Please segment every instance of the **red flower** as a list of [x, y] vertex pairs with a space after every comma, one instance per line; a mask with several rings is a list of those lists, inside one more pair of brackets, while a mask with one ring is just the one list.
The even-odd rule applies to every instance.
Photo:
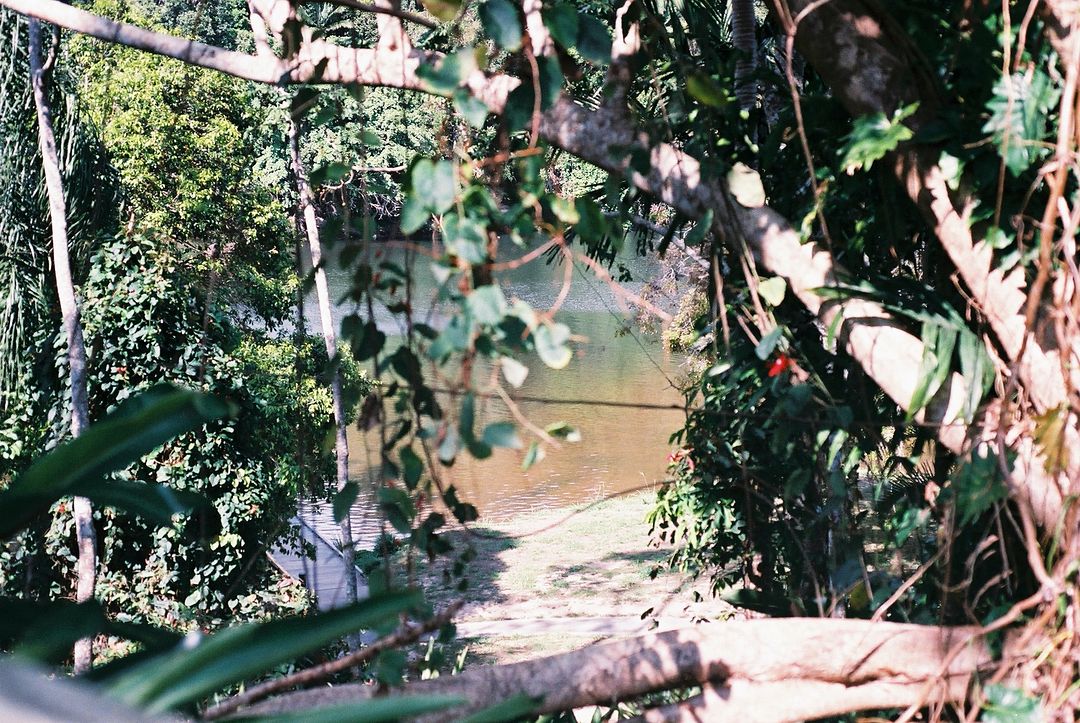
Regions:
[[767, 372], [767, 376], [771, 378], [777, 376], [783, 372], [788, 370], [794, 365], [794, 361], [790, 357], [780, 352], [770, 365]]

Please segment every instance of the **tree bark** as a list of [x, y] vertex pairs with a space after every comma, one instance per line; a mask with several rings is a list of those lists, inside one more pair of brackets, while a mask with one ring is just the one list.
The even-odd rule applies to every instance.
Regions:
[[740, 109], [749, 110], [753, 108], [756, 100], [757, 84], [753, 77], [757, 64], [757, 48], [755, 28], [754, 0], [732, 0], [730, 5], [732, 41], [734, 46], [742, 55], [737, 59], [735, 69], [735, 93]]
[[[494, 703], [520, 694], [539, 699], [535, 714], [631, 700], [650, 692], [698, 684], [716, 684], [720, 694], [682, 706], [704, 711], [699, 720], [802, 720], [836, 712], [904, 706], [925, 695], [929, 703], [964, 699], [971, 676], [996, 664], [975, 628], [954, 628], [852, 620], [790, 619], [730, 621], [587, 647], [576, 651], [513, 664], [472, 668], [461, 674], [413, 683], [394, 695], [459, 695], [470, 701], [467, 705], [426, 717], [425, 721], [454, 721]], [[286, 694], [243, 711], [252, 715], [309, 710], [315, 706], [345, 703], [370, 696], [370, 685], [350, 684]], [[779, 694], [783, 691], [802, 690], [808, 695]]]
[[[29, 64], [38, 122], [41, 153], [50, 211], [52, 235], [52, 254], [56, 287], [62, 316], [62, 324], [67, 340], [67, 356], [71, 394], [71, 434], [77, 438], [89, 424], [87, 385], [87, 362], [80, 316], [70, 266], [64, 190], [57, 154], [48, 93], [48, 82], [56, 51], [54, 47], [47, 62], [42, 59], [41, 24], [32, 18], [29, 27]], [[93, 598], [96, 578], [96, 537], [90, 500], [75, 496], [73, 506], [78, 551], [76, 601], [83, 604]], [[74, 650], [74, 668], [76, 673], [86, 673], [92, 666], [92, 639], [85, 638], [77, 641]]]
[[[299, 121], [293, 118], [290, 122], [289, 135], [292, 170], [295, 178], [310, 253], [314, 271], [321, 326], [329, 363], [332, 367], [331, 386], [333, 411], [335, 422], [336, 488], [339, 493], [345, 490], [349, 482], [349, 451], [342, 383], [338, 362], [336, 331], [331, 312], [331, 305], [313, 196], [300, 153], [299, 138]], [[348, 512], [340, 522], [348, 602], [355, 603], [358, 597], [358, 585], [354, 541], [350, 516]]]

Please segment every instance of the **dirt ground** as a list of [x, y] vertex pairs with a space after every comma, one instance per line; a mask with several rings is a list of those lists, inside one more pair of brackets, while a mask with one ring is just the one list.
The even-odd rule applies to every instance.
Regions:
[[[477, 555], [467, 566], [468, 588], [458, 592], [455, 580], [433, 586], [435, 601], [440, 606], [463, 596], [467, 602], [457, 622], [506, 621], [502, 633], [469, 640], [471, 658], [494, 662], [505, 662], [577, 648], [610, 637], [585, 630], [575, 634], [572, 623], [563, 623], [562, 632], [521, 635], [515, 633], [515, 621], [555, 618], [619, 618], [624, 625], [631, 618], [665, 624], [723, 620], [731, 616], [731, 608], [709, 596], [707, 580], [692, 581], [664, 564], [670, 548], [651, 546], [646, 516], [653, 495], [639, 493], [584, 507], [541, 510], [506, 521], [472, 528], [472, 534], [458, 532], [451, 535], [456, 554], [470, 545]], [[417, 570], [431, 582], [438, 583], [452, 563], [443, 560], [430, 567], [422, 564]]]

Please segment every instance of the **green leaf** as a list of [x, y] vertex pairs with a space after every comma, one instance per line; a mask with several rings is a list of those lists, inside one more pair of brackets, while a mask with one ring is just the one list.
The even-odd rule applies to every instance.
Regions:
[[332, 505], [333, 516], [335, 523], [340, 523], [345, 519], [356, 500], [359, 494], [359, 485], [355, 482], [349, 481], [333, 496]]
[[108, 618], [99, 602], [93, 600], [79, 604], [66, 600], [44, 602], [0, 597], [0, 639], [15, 642], [14, 652], [20, 656], [46, 662], [59, 662], [70, 656], [72, 646], [76, 640], [101, 633], [141, 643], [153, 649], [174, 645], [181, 637], [171, 631], [143, 624], [119, 623]]
[[956, 509], [960, 513], [962, 525], [966, 525], [980, 517], [994, 505], [1007, 499], [1008, 491], [1002, 479], [997, 459], [991, 453], [975, 450], [970, 458], [962, 463], [952, 477], [951, 487], [955, 496]]
[[537, 353], [543, 362], [548, 366], [554, 369], [562, 369], [568, 365], [573, 355], [568, 345], [571, 333], [569, 327], [560, 323], [554, 323], [549, 325], [543, 325], [537, 328], [533, 334]]
[[431, 215], [423, 202], [410, 195], [405, 198], [402, 206], [399, 223], [402, 233], [406, 235], [410, 235], [414, 233], [424, 226], [429, 220]]
[[467, 90], [463, 89], [459, 89], [453, 93], [453, 102], [456, 109], [473, 127], [478, 129], [482, 127], [486, 120], [489, 110], [486, 104], [481, 100], [475, 97]]
[[708, 209], [702, 216], [692, 229], [688, 232], [683, 241], [686, 246], [691, 247], [700, 245], [711, 230], [714, 213], [712, 209]]
[[575, 427], [564, 421], [560, 421], [547, 425], [545, 431], [553, 437], [572, 443], [580, 442], [582, 438], [580, 431]]
[[543, 460], [545, 456], [545, 452], [538, 442], [533, 441], [530, 445], [524, 457], [521, 468], [525, 472], [535, 464]]
[[760, 176], [757, 171], [738, 161], [729, 171], [727, 175], [727, 183], [732, 196], [743, 206], [749, 208], [757, 208], [765, 205], [766, 197]]
[[406, 486], [410, 491], [415, 489], [421, 477], [424, 466], [422, 461], [411, 446], [401, 448], [400, 457], [402, 465], [402, 477]]
[[233, 409], [224, 402], [203, 394], [162, 385], [133, 398], [99, 422], [90, 426], [82, 436], [59, 446], [33, 465], [0, 494], [0, 536], [9, 537], [61, 497], [82, 494], [82, 488], [100, 483], [105, 476], [123, 469], [177, 436], [199, 428], [211, 421], [229, 416]]
[[755, 353], [758, 358], [763, 361], [767, 360], [771, 355], [782, 338], [782, 327], [774, 327], [769, 333], [764, 336], [755, 348]]
[[515, 425], [511, 422], [496, 422], [486, 426], [482, 434], [482, 438], [483, 442], [492, 447], [497, 447], [515, 449], [520, 449], [523, 445], [521, 440], [517, 433]]
[[470, 264], [481, 264], [486, 262], [488, 258], [486, 227], [468, 216], [462, 217], [455, 213], [449, 213], [443, 218], [442, 227], [444, 240], [448, 252], [464, 260]]
[[721, 108], [729, 105], [732, 101], [722, 86], [709, 76], [701, 73], [697, 73], [687, 76], [686, 83], [687, 90], [691, 96], [703, 104], [713, 107]]
[[923, 409], [948, 378], [951, 368], [952, 357], [959, 333], [954, 329], [933, 323], [925, 323], [923, 329], [922, 336], [924, 351], [918, 374], [918, 381], [907, 414], [907, 420], [913, 419], [918, 412]]
[[173, 489], [164, 485], [115, 479], [90, 482], [80, 485], [80, 495], [86, 497], [99, 506], [116, 508], [139, 516], [152, 523], [163, 526], [173, 525], [173, 515], [185, 515], [197, 511], [202, 512], [211, 529], [207, 534], [212, 535], [220, 531], [221, 523], [220, 517], [210, 500], [196, 492]]
[[1023, 172], [1049, 153], [1049, 149], [1041, 142], [1045, 134], [1047, 121], [1056, 108], [1060, 94], [1059, 86], [1038, 66], [1019, 71], [1010, 76], [1001, 76], [995, 84], [992, 97], [986, 106], [990, 116], [982, 131], [992, 134], [994, 142], [1009, 171], [1015, 176]]
[[376, 596], [350, 606], [308, 617], [298, 617], [232, 627], [201, 639], [189, 637], [172, 651], [152, 658], [118, 675], [107, 687], [110, 694], [127, 703], [144, 709], [149, 713], [160, 713], [197, 700], [225, 687], [252, 677], [358, 631], [389, 621], [422, 603], [423, 597], [419, 591], [404, 591]]
[[417, 71], [426, 91], [439, 95], [448, 96], [464, 83], [469, 76], [478, 69], [476, 48], [465, 47], [445, 56], [436, 65], [421, 65]]
[[569, 49], [574, 48], [577, 41], [579, 25], [579, 10], [569, 3], [558, 3], [553, 6], [542, 10], [542, 18], [553, 39], [563, 47]]
[[551, 199], [550, 204], [551, 210], [559, 220], [565, 224], [570, 225], [577, 224], [580, 220], [580, 216], [577, 210], [576, 205], [572, 199], [567, 199], [557, 196]]
[[389, 522], [397, 531], [403, 534], [408, 534], [411, 530], [416, 513], [412, 500], [406, 491], [398, 488], [383, 486], [378, 489], [377, 496], [381, 509], [386, 515]]
[[312, 171], [309, 176], [309, 184], [314, 187], [328, 183], [339, 183], [349, 176], [351, 172], [351, 167], [345, 163], [337, 162], [331, 162], [331, 163], [321, 166]]
[[586, 14], [579, 14], [579, 30], [576, 50], [583, 58], [597, 65], [604, 66], [609, 65], [611, 57], [612, 41], [610, 31], [607, 25], [597, 17]]
[[453, 464], [461, 446], [460, 438], [457, 429], [453, 426], [448, 426], [444, 437], [438, 448], [437, 456], [442, 464], [449, 466]]
[[506, 313], [508, 305], [502, 289], [498, 285], [490, 284], [474, 289], [466, 298], [466, 303], [474, 319], [477, 323], [495, 326], [500, 323]]
[[582, 240], [587, 243], [593, 243], [601, 241], [607, 233], [608, 229], [607, 221], [597, 203], [591, 199], [585, 198], [578, 198], [575, 202], [575, 208], [579, 217], [575, 230]]
[[478, 512], [474, 505], [461, 502], [457, 497], [457, 489], [452, 485], [447, 488], [443, 494], [443, 501], [452, 512], [457, 520], [463, 524], [478, 519]]
[[512, 357], [504, 356], [500, 358], [500, 364], [503, 376], [512, 387], [516, 388], [520, 388], [523, 384], [529, 372], [529, 368]]
[[410, 194], [429, 211], [436, 214], [443, 214], [453, 206], [457, 194], [456, 171], [454, 164], [446, 160], [433, 161], [428, 158], [421, 158], [413, 167], [410, 175], [411, 179]]
[[771, 277], [760, 281], [758, 287], [758, 291], [762, 298], [772, 306], [779, 306], [783, 301], [787, 287], [785, 279], [781, 277]]
[[382, 350], [386, 340], [386, 334], [380, 330], [373, 321], [366, 322], [354, 332], [348, 335], [351, 349], [356, 360], [365, 361], [372, 358]]
[[983, 691], [984, 701], [983, 708], [980, 719], [984, 723], [1041, 723], [1045, 720], [1040, 699], [1028, 696], [1023, 690], [999, 684], [986, 685]]
[[424, 714], [468, 704], [468, 700], [462, 697], [429, 695], [431, 696], [393, 696], [376, 698], [344, 704], [307, 709], [301, 712], [262, 716], [257, 719], [260, 723], [388, 723], [415, 718]]
[[449, 22], [455, 19], [460, 11], [463, 3], [459, 0], [420, 0], [426, 10], [443, 22]]
[[901, 123], [914, 114], [918, 107], [918, 102], [898, 109], [890, 120], [883, 113], [877, 113], [855, 119], [853, 130], [847, 137], [842, 157], [841, 166], [849, 176], [859, 169], [869, 169], [873, 163], [897, 148], [899, 144], [913, 137], [913, 132]]
[[522, 38], [522, 32], [521, 25], [516, 8], [509, 0], [488, 0], [479, 6], [479, 16], [485, 33], [495, 41], [498, 46], [510, 52], [516, 52], [521, 48]]

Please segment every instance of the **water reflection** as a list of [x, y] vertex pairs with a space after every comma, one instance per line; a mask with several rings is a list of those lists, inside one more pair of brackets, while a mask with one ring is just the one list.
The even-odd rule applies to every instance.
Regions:
[[[670, 433], [682, 425], [683, 412], [673, 409], [658, 410], [598, 405], [590, 402], [602, 401], [628, 404], [682, 404], [676, 385], [682, 377], [681, 357], [664, 352], [655, 336], [644, 335], [622, 311], [612, 291], [584, 267], [574, 269], [571, 290], [556, 318], [586, 340], [575, 345], [575, 357], [566, 369], [555, 371], [545, 366], [534, 356], [524, 359], [531, 372], [516, 396], [563, 400], [558, 402], [520, 401], [520, 410], [540, 427], [556, 421], [567, 421], [581, 430], [582, 442], [565, 444], [525, 473], [521, 469], [523, 451], [498, 449], [486, 460], [476, 461], [464, 453], [443, 475], [460, 489], [461, 497], [477, 506], [483, 519], [496, 519], [539, 508], [568, 505], [651, 484], [663, 477]], [[559, 293], [566, 269], [539, 261], [500, 276], [507, 298], [521, 298], [540, 310], [549, 307]], [[378, 432], [365, 433], [354, 428], [350, 430], [351, 474], [358, 480], [368, 479], [369, 463], [377, 459]], [[430, 316], [439, 325], [438, 308], [430, 308], [437, 285], [430, 271], [430, 262], [421, 256], [415, 263], [417, 317]], [[505, 404], [495, 397], [477, 400], [477, 427], [495, 421], [513, 419]], [[655, 270], [655, 263], [631, 257], [622, 261], [637, 280], [626, 285], [635, 293]], [[370, 534], [373, 529], [371, 496], [363, 494], [353, 510], [354, 526]], [[384, 310], [376, 310], [377, 324], [389, 335], [400, 334], [400, 320]], [[344, 297], [350, 279], [343, 272], [331, 273], [332, 298]], [[307, 311], [312, 328], [317, 329], [318, 316], [312, 300]], [[333, 528], [325, 510], [318, 517], [324, 530]], [[340, 305], [335, 312], [337, 321], [352, 310]], [[523, 439], [531, 438], [521, 429]]]

